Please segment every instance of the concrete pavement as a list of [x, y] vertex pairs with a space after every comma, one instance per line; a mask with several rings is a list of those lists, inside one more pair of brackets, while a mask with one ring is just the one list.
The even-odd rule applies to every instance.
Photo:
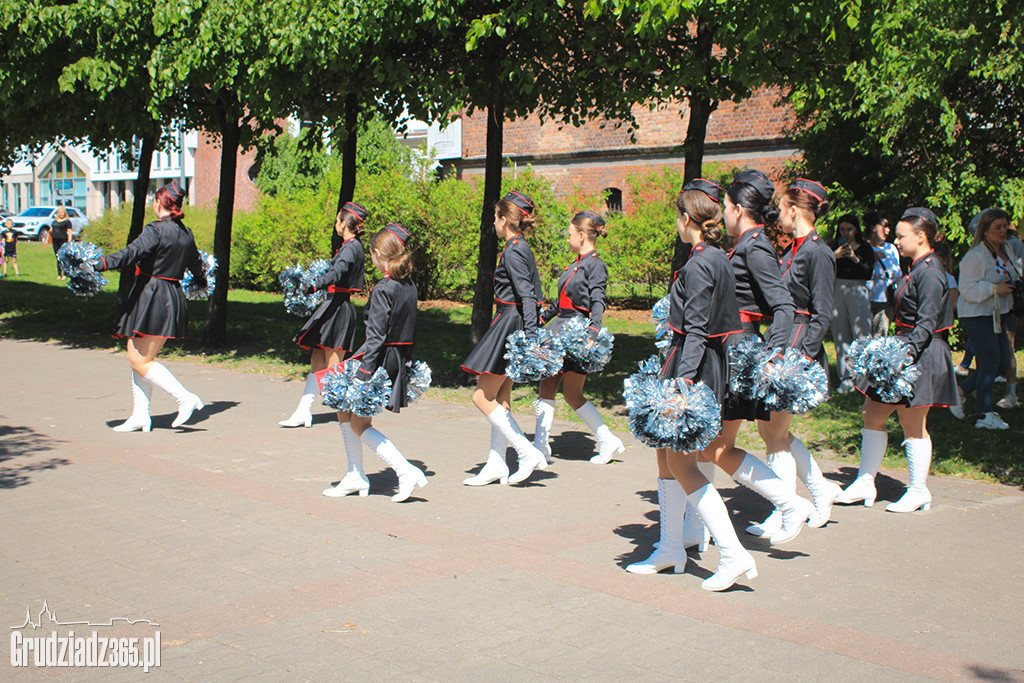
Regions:
[[[909, 515], [884, 513], [884, 505], [836, 507], [831, 523], [777, 549], [739, 532], [758, 562], [760, 577], [719, 595], [698, 588], [718, 562], [715, 548], [692, 557], [686, 575], [632, 576], [621, 567], [646, 555], [658, 535], [654, 453], [622, 434], [629, 446], [618, 463], [592, 465], [593, 442], [582, 423], [555, 422], [555, 464], [523, 486], [467, 488], [460, 482], [485, 460], [489, 433], [486, 421], [470, 408], [426, 399], [398, 415], [384, 414], [374, 424], [428, 474], [429, 484], [403, 505], [390, 502], [397, 480], [374, 455], [365, 453], [372, 495], [328, 500], [319, 491], [344, 476], [345, 461], [337, 425], [321, 405], [312, 429], [282, 429], [275, 424], [293, 410], [303, 383], [181, 362], [165, 364], [209, 405], [186, 429], [169, 429], [176, 408], [170, 398], [155, 391], [153, 433], [119, 434], [109, 430], [130, 412], [129, 372], [125, 355], [0, 339], [0, 510], [4, 531], [0, 547], [0, 624], [17, 628], [47, 605], [57, 622], [143, 619], [156, 623], [75, 628], [116, 635], [161, 636], [161, 665], [154, 670], [14, 667], [6, 645], [0, 678], [7, 680], [338, 680], [801, 680], [1024, 680], [1024, 492], [1008, 487], [932, 476], [933, 508]], [[768, 504], [720, 475], [715, 479], [739, 529], [768, 513]], [[906, 471], [882, 471], [879, 498], [894, 501], [901, 493]], [[823, 459], [825, 474], [845, 485], [856, 469]], [[10, 629], [39, 637], [53, 629]], [[533, 420], [517, 416], [527, 432]]]

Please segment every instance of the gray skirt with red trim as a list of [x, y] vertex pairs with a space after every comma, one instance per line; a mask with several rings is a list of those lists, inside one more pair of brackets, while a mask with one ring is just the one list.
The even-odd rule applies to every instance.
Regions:
[[[704, 348], [704, 354], [693, 376], [689, 377], [694, 383], [703, 382], [711, 389], [720, 405], [726, 399], [728, 392], [728, 364], [724, 348], [716, 339], [709, 339]], [[664, 379], [682, 376], [679, 371], [686, 336], [675, 332], [660, 375]]]
[[112, 331], [114, 336], [123, 337], [150, 336], [168, 338], [177, 338], [184, 337], [187, 330], [188, 316], [187, 303], [179, 281], [156, 278], [139, 273]]
[[349, 299], [349, 294], [332, 294], [310, 317], [293, 339], [294, 342], [303, 348], [308, 349], [315, 347], [330, 349], [339, 349], [346, 352], [353, 351], [356, 331], [357, 319], [355, 308]]
[[[392, 391], [386, 409], [397, 414], [400, 409], [408, 405], [408, 368], [405, 363], [411, 359], [412, 349], [412, 344], [403, 344], [401, 345], [387, 345], [381, 363], [392, 383]], [[346, 362], [360, 362], [364, 355], [364, 345]]]
[[512, 304], [499, 304], [495, 315], [490, 326], [462, 364], [462, 370], [477, 375], [483, 374], [504, 375], [506, 367], [504, 356], [507, 338], [509, 334], [515, 331], [524, 329], [523, 318], [517, 306]]
[[[561, 372], [570, 372], [587, 376], [588, 372], [584, 370], [578, 360], [568, 355], [565, 355]], [[575, 316], [565, 316], [559, 315], [545, 325], [544, 329], [549, 331], [553, 335], [557, 335], [561, 327]]]

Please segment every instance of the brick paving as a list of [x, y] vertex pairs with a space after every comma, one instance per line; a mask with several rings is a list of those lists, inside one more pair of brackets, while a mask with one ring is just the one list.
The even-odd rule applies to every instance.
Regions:
[[[383, 414], [375, 424], [428, 473], [429, 485], [404, 504], [390, 503], [397, 480], [373, 454], [364, 455], [372, 487], [368, 498], [325, 499], [319, 492], [346, 471], [340, 435], [326, 408], [318, 407], [313, 428], [286, 430], [275, 424], [293, 409], [303, 383], [191, 364], [166, 363], [210, 407], [188, 427], [172, 431], [173, 401], [156, 392], [153, 433], [118, 434], [108, 428], [127, 417], [130, 399], [125, 355], [0, 339], [5, 371], [0, 384], [0, 623], [15, 627], [47, 604], [60, 620], [147, 619], [160, 624], [162, 665], [155, 670], [13, 668], [6, 645], [0, 680], [380, 680], [394, 678], [413, 681], [512, 680], [1024, 680], [1024, 493], [1015, 488], [932, 476], [933, 509], [909, 515], [886, 514], [883, 505], [837, 507], [830, 524], [777, 549], [740, 532], [757, 559], [760, 576], [723, 594], [706, 594], [698, 585], [716, 567], [716, 549], [693, 556], [685, 575], [632, 576], [621, 567], [647, 554], [658, 532], [653, 454], [630, 438], [621, 461], [602, 467], [588, 462], [595, 446], [581, 423], [555, 422], [555, 465], [522, 487], [466, 488], [460, 481], [485, 460], [488, 426], [471, 408], [426, 399], [397, 416]], [[719, 475], [716, 480], [739, 528], [767, 513], [768, 504]], [[908, 476], [905, 471], [883, 471], [879, 478], [880, 498], [895, 500]], [[845, 485], [856, 472], [850, 465], [822, 460], [827, 475]], [[116, 635], [151, 635], [152, 627], [117, 625], [105, 630]]]

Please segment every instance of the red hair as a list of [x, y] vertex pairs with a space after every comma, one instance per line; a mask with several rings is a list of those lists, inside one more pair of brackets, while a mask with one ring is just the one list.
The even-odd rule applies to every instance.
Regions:
[[184, 217], [184, 213], [180, 204], [173, 199], [170, 193], [165, 187], [160, 187], [155, 194], [154, 201], [169, 212], [169, 218], [173, 220], [182, 220]]

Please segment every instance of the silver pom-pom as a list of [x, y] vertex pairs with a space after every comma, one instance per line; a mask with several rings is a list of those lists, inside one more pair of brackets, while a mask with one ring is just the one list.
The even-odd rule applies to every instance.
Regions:
[[652, 306], [651, 316], [655, 329], [655, 344], [658, 349], [664, 352], [670, 345], [672, 340], [673, 332], [669, 324], [670, 305], [670, 298], [666, 295]]
[[829, 397], [826, 392], [828, 384], [824, 368], [791, 347], [782, 351], [770, 346], [752, 334], [729, 349], [730, 375], [730, 389], [736, 394], [745, 398], [760, 400], [769, 411], [803, 414], [817, 406]]
[[407, 391], [406, 393], [407, 403], [412, 404], [421, 398], [431, 386], [432, 378], [432, 373], [428, 364], [421, 361], [410, 361], [406, 363], [407, 369]]
[[300, 265], [290, 267], [281, 272], [279, 276], [279, 281], [284, 291], [284, 304], [288, 312], [301, 317], [306, 317], [318, 308], [326, 299], [326, 292], [321, 289], [310, 294], [304, 294], [307, 288], [314, 285], [327, 271], [330, 265], [328, 261], [321, 259], [312, 262], [306, 270]]
[[370, 417], [383, 411], [391, 395], [392, 383], [385, 370], [379, 366], [370, 380], [363, 382], [357, 380], [355, 376], [361, 362], [353, 359], [333, 366], [326, 372], [321, 383], [321, 393], [326, 404], [336, 410], [347, 412], [363, 417]]
[[605, 327], [601, 327], [595, 338], [591, 336], [592, 320], [578, 316], [568, 320], [558, 331], [559, 340], [565, 354], [577, 360], [584, 371], [589, 373], [601, 371], [610, 360], [615, 337]]
[[913, 396], [915, 383], [919, 376], [920, 372], [912, 357], [909, 343], [898, 335], [881, 337], [856, 339], [849, 347], [848, 356], [854, 359], [851, 366], [851, 371], [855, 381], [865, 379], [881, 401], [887, 403], [898, 403]]
[[702, 451], [721, 431], [721, 408], [711, 389], [702, 383], [693, 384], [679, 378], [664, 379], [659, 376], [661, 364], [655, 356], [640, 365], [640, 370], [624, 381], [624, 396], [627, 405], [630, 430], [637, 439], [654, 448], [665, 448], [678, 452]]
[[202, 263], [205, 280], [205, 287], [201, 287], [197, 285], [191, 271], [186, 270], [184, 277], [181, 282], [182, 288], [187, 299], [194, 300], [208, 299], [211, 295], [216, 285], [216, 272], [217, 262], [214, 256], [204, 251], [199, 251]]
[[61, 269], [68, 278], [68, 289], [78, 296], [92, 296], [99, 292], [109, 281], [93, 269], [92, 263], [102, 257], [102, 249], [93, 243], [77, 242], [67, 242], [58, 251], [56, 257]]
[[557, 337], [544, 329], [539, 329], [535, 336], [528, 338], [522, 330], [514, 331], [508, 335], [504, 357], [507, 362], [505, 375], [517, 383], [535, 382], [553, 376], [561, 371], [564, 360], [564, 351]]

